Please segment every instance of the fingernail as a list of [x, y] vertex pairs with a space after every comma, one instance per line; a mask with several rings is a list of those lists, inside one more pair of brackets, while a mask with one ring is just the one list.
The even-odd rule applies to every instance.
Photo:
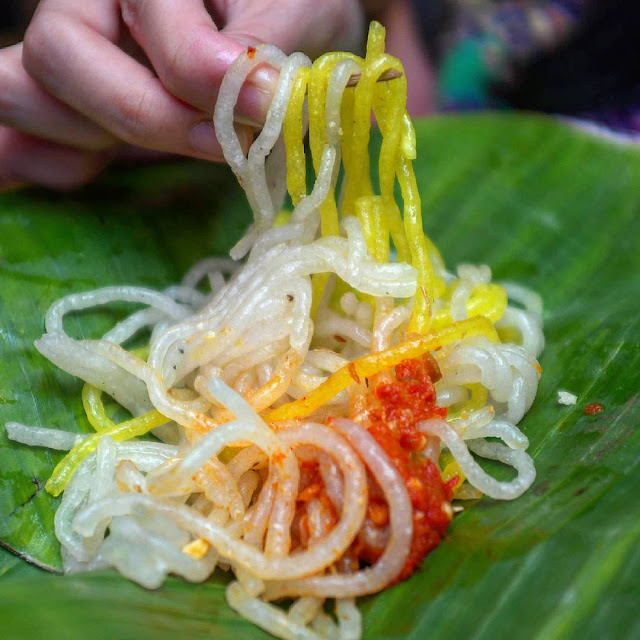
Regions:
[[234, 120], [237, 124], [246, 126], [256, 130], [260, 130], [263, 127], [264, 123], [252, 118], [244, 116], [240, 114], [236, 114], [234, 117]]
[[271, 66], [264, 65], [259, 67], [249, 76], [248, 81], [257, 88], [266, 92], [271, 95], [275, 89], [279, 78], [279, 72]]
[[220, 161], [222, 157], [221, 147], [216, 135], [213, 123], [209, 121], [199, 123], [192, 127], [189, 133], [189, 141], [193, 149], [197, 154], [207, 156]]
[[236, 107], [236, 121], [241, 122], [250, 126], [261, 128], [265, 121], [267, 113], [273, 98], [273, 92], [268, 91], [257, 87], [250, 82], [246, 82], [240, 93]]

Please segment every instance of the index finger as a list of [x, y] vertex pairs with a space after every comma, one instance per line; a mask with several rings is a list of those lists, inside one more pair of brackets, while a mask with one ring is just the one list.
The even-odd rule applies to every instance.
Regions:
[[[201, 0], [120, 0], [123, 18], [132, 35], [145, 52], [164, 85], [175, 96], [207, 113], [212, 113], [223, 77], [232, 62], [251, 45], [260, 44], [257, 39], [232, 38], [219, 32]], [[258, 125], [263, 122], [270, 103], [277, 78], [276, 71], [264, 66], [252, 74], [241, 91], [236, 108], [237, 117]]]

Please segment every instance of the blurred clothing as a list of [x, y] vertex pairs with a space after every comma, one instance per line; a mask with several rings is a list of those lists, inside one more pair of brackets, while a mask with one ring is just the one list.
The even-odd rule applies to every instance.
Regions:
[[619, 130], [640, 131], [640, 0], [413, 0], [414, 9], [418, 17], [426, 47], [437, 66], [440, 107], [444, 109], [519, 108], [566, 115], [593, 120]]

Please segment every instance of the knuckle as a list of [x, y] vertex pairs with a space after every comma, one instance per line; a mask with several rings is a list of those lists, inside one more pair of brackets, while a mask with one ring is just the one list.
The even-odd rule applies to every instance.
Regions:
[[157, 101], [152, 87], [148, 86], [143, 88], [138, 87], [121, 97], [116, 104], [117, 111], [114, 126], [114, 133], [117, 137], [126, 142], [143, 146], [147, 146], [149, 140], [153, 139], [154, 135], [163, 135], [154, 124], [153, 115], [156, 111]]
[[23, 42], [22, 55], [22, 65], [26, 72], [35, 80], [46, 87], [60, 74], [59, 64], [60, 60], [60, 52], [67, 52], [69, 39], [69, 28], [66, 22], [55, 15], [44, 12], [38, 12], [26, 31]]
[[39, 75], [41, 63], [46, 62], [49, 43], [49, 34], [48, 30], [42, 27], [40, 20], [34, 20], [28, 28], [24, 36], [22, 60], [25, 68], [33, 77]]
[[183, 79], [186, 71], [189, 67], [189, 60], [193, 55], [195, 49], [191, 34], [187, 33], [180, 36], [173, 50], [170, 52], [165, 65], [161, 72], [162, 81], [165, 87], [174, 95], [181, 95], [184, 83]]
[[174, 95], [190, 103], [193, 99], [192, 92], [194, 83], [200, 82], [209, 86], [216, 86], [222, 81], [223, 67], [211, 54], [210, 42], [213, 29], [205, 25], [195, 25], [184, 31], [176, 40], [174, 45], [168, 53], [165, 66], [159, 71], [164, 86]]

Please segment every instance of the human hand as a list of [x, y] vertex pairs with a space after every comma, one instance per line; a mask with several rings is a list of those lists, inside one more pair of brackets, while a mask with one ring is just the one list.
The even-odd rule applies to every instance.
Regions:
[[[42, 0], [22, 43], [0, 51], [0, 190], [16, 183], [34, 183], [64, 189], [85, 184], [111, 160], [118, 156], [125, 144], [134, 146], [139, 154], [163, 152], [217, 161], [223, 160], [211, 118], [222, 77], [233, 60], [249, 46], [268, 41], [286, 52], [301, 50], [314, 57], [330, 48], [354, 48], [361, 37], [363, 26], [357, 0], [201, 0]], [[276, 78], [273, 69], [259, 68], [242, 90], [235, 113], [239, 138], [249, 146], [255, 129], [263, 122]]]

